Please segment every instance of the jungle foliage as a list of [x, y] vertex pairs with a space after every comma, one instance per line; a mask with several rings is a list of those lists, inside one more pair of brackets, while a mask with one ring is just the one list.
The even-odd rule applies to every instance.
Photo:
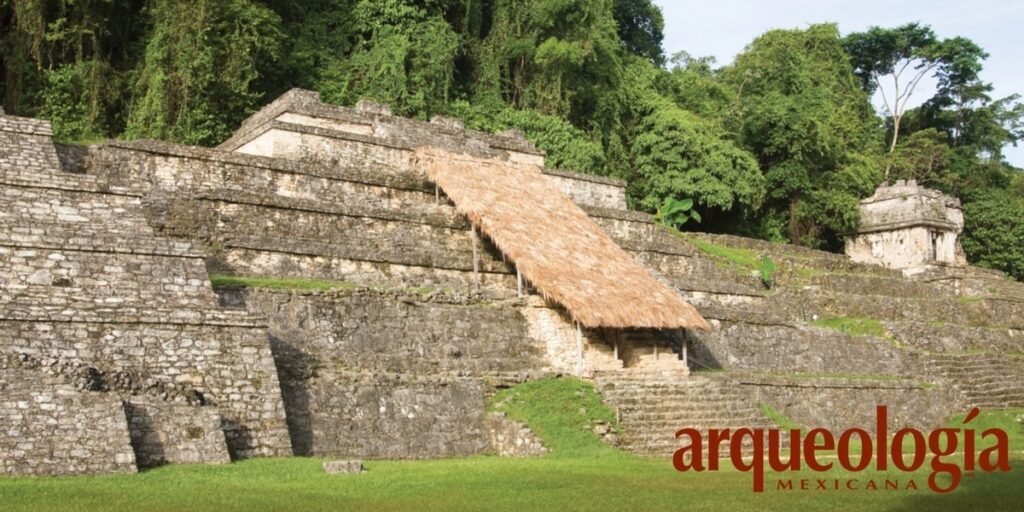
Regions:
[[[913, 178], [963, 199], [968, 216], [965, 250], [973, 261], [1023, 275], [1024, 239], [1016, 234], [1024, 186], [1019, 171], [1003, 161], [1002, 149], [1024, 137], [1024, 107], [1016, 97], [991, 98], [992, 85], [981, 80], [985, 51], [964, 37], [940, 38], [926, 25], [914, 24], [841, 35], [834, 24], [819, 24], [796, 30], [774, 30], [756, 37], [732, 63], [717, 68], [713, 60], [682, 53], [666, 56], [661, 45], [665, 23], [659, 8], [647, 0], [0, 0], [0, 99], [6, 112], [52, 120], [58, 139], [81, 142], [107, 138], [150, 138], [209, 146], [224, 140], [245, 117], [292, 86], [318, 90], [325, 101], [351, 105], [363, 97], [389, 103], [397, 114], [422, 118], [441, 113], [463, 118], [468, 127], [490, 131], [518, 129], [548, 153], [549, 166], [627, 179], [630, 205], [653, 213], [668, 200], [690, 200], [703, 219], [700, 228], [836, 250], [857, 221], [857, 203], [884, 180]], [[936, 76], [938, 85], [923, 105], [876, 111], [869, 98], [898, 72]]]

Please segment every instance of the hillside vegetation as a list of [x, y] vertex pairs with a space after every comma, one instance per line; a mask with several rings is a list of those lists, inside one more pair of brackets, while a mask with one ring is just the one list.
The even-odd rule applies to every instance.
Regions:
[[[962, 198], [968, 218], [963, 246], [973, 262], [1024, 278], [1024, 176], [1002, 159], [1002, 148], [1021, 139], [1024, 109], [1015, 96], [993, 99], [981, 73], [986, 51], [954, 33], [941, 38], [925, 25], [913, 24], [842, 35], [832, 23], [751, 35], [752, 41], [734, 62], [718, 68], [711, 59], [681, 53], [666, 57], [661, 45], [665, 21], [651, 0], [192, 0], [185, 2], [166, 0], [0, 0], [0, 97], [7, 113], [50, 119], [60, 140], [86, 142], [108, 137], [157, 139], [210, 146], [224, 140], [247, 115], [292, 86], [318, 90], [325, 101], [350, 105], [363, 97], [389, 103], [397, 114], [425, 118], [435, 114], [459, 116], [471, 128], [494, 131], [517, 127], [547, 153], [549, 166], [628, 179], [631, 206], [652, 212], [668, 199], [692, 201], [705, 229], [834, 250], [857, 221], [857, 202], [885, 180], [912, 178]], [[938, 79], [925, 104], [909, 110], [898, 100], [919, 72]], [[880, 88], [889, 100], [881, 115], [868, 100]], [[885, 90], [902, 71], [903, 89]]]

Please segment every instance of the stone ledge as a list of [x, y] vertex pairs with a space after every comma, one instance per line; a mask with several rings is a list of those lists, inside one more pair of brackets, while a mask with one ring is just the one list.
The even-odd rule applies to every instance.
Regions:
[[32, 118], [28, 118], [11, 115], [0, 112], [0, 131], [12, 132], [14, 133], [52, 137], [53, 134], [50, 122], [43, 120]]
[[97, 157], [101, 162], [103, 148], [110, 148], [228, 164], [246, 167], [253, 167], [291, 174], [310, 176], [327, 179], [415, 191], [433, 194], [434, 186], [423, 176], [418, 176], [412, 173], [381, 173], [363, 166], [343, 167], [344, 173], [338, 173], [338, 167], [315, 162], [228, 152], [215, 149], [205, 148], [149, 140], [129, 141], [111, 141], [99, 147], [100, 153]]
[[174, 245], [181, 245], [188, 242], [184, 242], [167, 240], [166, 243], [160, 243], [166, 239], [152, 238], [146, 241], [153, 243], [148, 247], [138, 247], [138, 245], [144, 245], [141, 240], [134, 240], [132, 246], [108, 244], [103, 248], [98, 248], [94, 245], [90, 245], [71, 243], [55, 245], [28, 242], [10, 243], [4, 241], [0, 232], [0, 247], [4, 247], [18, 250], [23, 249], [97, 254], [147, 256], [167, 258], [202, 259], [206, 257], [203, 253], [197, 251], [175, 248]]
[[[327, 104], [320, 101], [319, 92], [299, 89], [292, 89], [247, 119], [239, 130], [218, 147], [224, 150], [234, 150], [255, 138], [268, 125], [274, 123], [276, 118], [282, 114], [291, 113], [357, 124], [372, 124], [380, 122], [393, 125], [402, 133], [418, 133], [423, 139], [433, 134], [481, 139], [491, 147], [542, 156], [544, 152], [535, 148], [532, 143], [512, 137], [465, 129], [455, 124], [432, 123], [388, 114], [381, 109], [360, 109]], [[426, 145], [424, 141], [409, 142], [415, 146]]]
[[571, 179], [624, 188], [627, 184], [624, 180], [602, 176], [589, 174], [568, 170], [556, 168], [545, 167], [541, 169], [544, 174], [563, 177]]
[[166, 325], [234, 327], [265, 330], [267, 325], [262, 318], [258, 319], [247, 312], [227, 310], [219, 311], [171, 310], [127, 308], [123, 310], [112, 308], [90, 312], [69, 312], [64, 308], [31, 308], [27, 310], [12, 309], [8, 304], [0, 313], [0, 322], [22, 322], [45, 323], [79, 324], [132, 325]]
[[619, 220], [623, 220], [648, 224], [655, 224], [651, 215], [647, 213], [633, 210], [622, 210], [584, 205], [579, 206], [588, 216], [601, 218], [605, 218]]
[[835, 389], [929, 389], [935, 386], [912, 379], [895, 378], [891, 380], [887, 379], [877, 379], [867, 376], [860, 378], [853, 376], [845, 377], [813, 376], [760, 375], [754, 374], [742, 374], [733, 376], [738, 385], [804, 388]]

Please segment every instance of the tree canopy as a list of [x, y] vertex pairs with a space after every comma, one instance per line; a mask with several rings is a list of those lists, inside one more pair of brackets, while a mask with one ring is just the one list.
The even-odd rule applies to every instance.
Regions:
[[[1023, 240], [1010, 224], [1019, 217], [1024, 177], [1003, 159], [1003, 148], [1024, 138], [1024, 106], [1016, 95], [993, 99], [991, 84], [982, 80], [987, 53], [971, 40], [953, 35], [943, 38], [921, 22], [842, 35], [833, 24], [759, 34], [733, 62], [718, 68], [712, 59], [680, 52], [667, 58], [662, 45], [666, 23], [652, 0], [77, 0], [0, 0], [0, 98], [7, 113], [50, 119], [61, 141], [90, 141], [107, 137], [150, 138], [208, 146], [222, 141], [249, 114], [291, 87], [315, 88], [328, 103], [351, 104], [365, 97], [390, 104], [396, 113], [425, 119], [437, 113], [461, 117], [468, 127], [490, 131], [518, 129], [548, 153], [549, 166], [627, 179], [630, 206], [651, 212], [666, 204], [688, 204], [703, 221], [683, 228], [728, 232], [834, 250], [857, 222], [857, 203], [885, 179], [913, 178], [962, 198], [968, 218], [965, 249], [972, 261], [1020, 274]], [[909, 101], [916, 82], [934, 76], [937, 84], [919, 107]], [[876, 113], [870, 96], [884, 89], [889, 108]]]

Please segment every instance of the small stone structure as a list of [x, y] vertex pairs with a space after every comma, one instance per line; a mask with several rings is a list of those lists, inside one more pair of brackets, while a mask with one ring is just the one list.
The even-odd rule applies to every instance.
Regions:
[[856, 233], [847, 240], [846, 253], [856, 262], [875, 264], [912, 273], [932, 265], [966, 265], [966, 259], [957, 239], [965, 224], [959, 200], [945, 195], [938, 191], [919, 186], [914, 180], [898, 180], [892, 185], [885, 185], [878, 188], [873, 195], [860, 202], [860, 225]]

